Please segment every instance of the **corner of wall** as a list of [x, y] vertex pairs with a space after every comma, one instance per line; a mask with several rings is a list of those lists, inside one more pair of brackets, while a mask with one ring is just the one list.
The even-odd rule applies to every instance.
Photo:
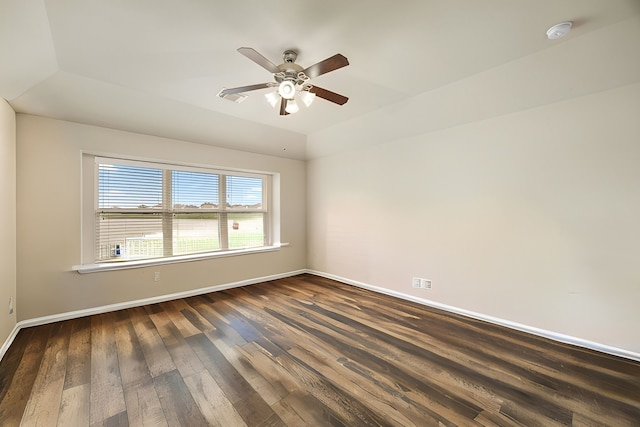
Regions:
[[4, 99], [0, 99], [0, 203], [3, 207], [3, 214], [0, 218], [0, 240], [2, 244], [0, 248], [0, 343], [4, 343], [0, 348], [0, 358], [15, 336], [17, 319], [15, 306], [17, 286], [16, 273], [16, 259], [17, 255], [16, 240], [16, 114], [12, 108]]

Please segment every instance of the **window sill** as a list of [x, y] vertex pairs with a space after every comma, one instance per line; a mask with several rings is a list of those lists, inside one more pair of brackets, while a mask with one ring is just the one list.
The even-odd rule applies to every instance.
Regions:
[[277, 251], [282, 247], [288, 246], [290, 243], [283, 243], [275, 245], [257, 248], [233, 250], [221, 252], [188, 255], [165, 258], [159, 258], [140, 260], [107, 262], [96, 264], [86, 264], [73, 266], [71, 270], [82, 274], [109, 271], [139, 268], [161, 265], [188, 262], [209, 259], [260, 253]]

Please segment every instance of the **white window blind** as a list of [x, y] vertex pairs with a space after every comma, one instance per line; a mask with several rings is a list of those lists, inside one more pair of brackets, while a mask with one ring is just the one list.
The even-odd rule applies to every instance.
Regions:
[[243, 248], [253, 248], [268, 245], [266, 197], [267, 176], [196, 168], [109, 159], [96, 157], [97, 178], [96, 229], [96, 262], [146, 259]]

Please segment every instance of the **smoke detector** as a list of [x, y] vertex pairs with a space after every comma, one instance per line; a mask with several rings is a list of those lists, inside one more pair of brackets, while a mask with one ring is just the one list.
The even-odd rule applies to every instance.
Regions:
[[572, 22], [566, 21], [568, 22], [563, 22], [555, 25], [548, 29], [546, 33], [548, 38], [552, 40], [558, 39], [563, 37], [570, 32], [572, 26]]

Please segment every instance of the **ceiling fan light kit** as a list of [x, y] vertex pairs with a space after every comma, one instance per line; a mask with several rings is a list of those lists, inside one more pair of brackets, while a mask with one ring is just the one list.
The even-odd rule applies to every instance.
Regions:
[[296, 90], [295, 85], [290, 80], [286, 80], [281, 82], [278, 88], [278, 93], [279, 93], [281, 97], [286, 99], [291, 100], [294, 98]]
[[274, 82], [265, 83], [239, 87], [229, 89], [223, 88], [217, 95], [222, 98], [232, 100], [242, 97], [248, 97], [243, 92], [268, 88], [273, 88], [277, 87], [277, 91], [267, 93], [265, 96], [270, 105], [274, 107], [280, 102], [280, 115], [292, 114], [300, 110], [295, 98], [297, 94], [307, 108], [312, 104], [316, 96], [340, 105], [344, 105], [348, 101], [347, 97], [308, 83], [311, 79], [349, 65], [348, 59], [339, 53], [304, 69], [296, 63], [297, 53], [291, 50], [286, 50], [283, 54], [283, 63], [277, 66], [252, 48], [242, 47], [237, 51], [273, 74]]

